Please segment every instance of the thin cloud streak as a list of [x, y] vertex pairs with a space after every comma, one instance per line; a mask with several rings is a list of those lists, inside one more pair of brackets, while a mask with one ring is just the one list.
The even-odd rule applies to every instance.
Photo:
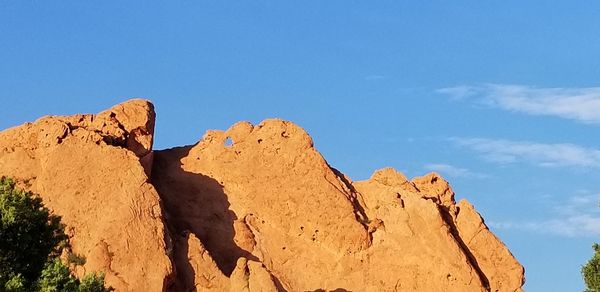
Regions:
[[367, 81], [381, 80], [390, 78], [388, 77], [390, 76], [383, 75], [368, 75], [363, 78]]
[[595, 237], [600, 235], [600, 217], [587, 215], [579, 215], [558, 219], [554, 219], [543, 221], [519, 222], [490, 222], [489, 226], [496, 229], [513, 230], [519, 230], [529, 232], [533, 232], [545, 234], [550, 234], [567, 237]]
[[592, 194], [594, 195], [577, 196], [573, 196], [566, 202], [560, 205], [555, 206], [556, 211], [555, 217], [550, 219], [524, 222], [488, 222], [492, 228], [508, 230], [519, 230], [529, 232], [534, 232], [569, 237], [595, 237], [600, 235], [600, 210], [597, 203], [600, 202], [600, 194]]
[[541, 88], [529, 86], [515, 85], [490, 84], [482, 86], [458, 86], [439, 89], [436, 92], [446, 95], [455, 100], [462, 100], [473, 101], [477, 103], [506, 110], [533, 115], [537, 115], [554, 116], [590, 124], [600, 124], [600, 87], [568, 88]]
[[456, 167], [448, 164], [430, 163], [432, 164], [426, 164], [422, 167], [428, 171], [434, 171], [451, 177], [462, 178], [475, 178], [480, 179], [489, 177], [487, 175], [473, 172], [465, 168]]
[[467, 148], [479, 153], [486, 159], [490, 161], [506, 164], [510, 163], [525, 162], [544, 167], [569, 167], [600, 168], [600, 150], [566, 143], [554, 144], [548, 144], [523, 141], [516, 141], [497, 139], [473, 138], [455, 138], [449, 138], [449, 140], [461, 147]]

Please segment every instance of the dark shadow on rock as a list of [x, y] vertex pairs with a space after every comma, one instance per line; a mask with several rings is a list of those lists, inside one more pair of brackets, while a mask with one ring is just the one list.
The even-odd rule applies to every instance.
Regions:
[[350, 181], [346, 178], [344, 174], [335, 168], [329, 166], [332, 171], [345, 186], [349, 189], [351, 193], [349, 199], [355, 210], [356, 219], [367, 228], [366, 225], [370, 221], [363, 207], [360, 203], [357, 197], [361, 195], [355, 188]]
[[451, 233], [467, 257], [468, 261], [473, 267], [475, 271], [479, 277], [485, 289], [489, 291], [490, 287], [489, 280], [482, 270], [478, 263], [476, 258], [463, 240], [460, 236], [458, 229], [447, 207], [442, 205], [438, 205], [438, 209], [439, 209], [443, 219], [448, 225], [450, 228]]
[[181, 160], [188, 155], [193, 145], [154, 152], [154, 161], [152, 171], [152, 182], [161, 197], [165, 212], [165, 219], [173, 238], [173, 247], [174, 257], [177, 274], [176, 282], [183, 281], [187, 284], [194, 279], [193, 270], [188, 262], [187, 234], [192, 233], [200, 240], [219, 268], [226, 276], [230, 276], [236, 265], [238, 258], [243, 257], [258, 261], [258, 259], [247, 251], [240, 248], [234, 241], [234, 222], [237, 218], [236, 214], [229, 209], [230, 204], [221, 184], [211, 177], [198, 173], [189, 172], [182, 169]]
[[271, 278], [278, 292], [288, 292], [284, 287], [281, 282], [275, 275], [271, 274]]
[[194, 281], [195, 273], [188, 259], [188, 254], [189, 248], [188, 241], [188, 236], [181, 237], [174, 233], [174, 237], [172, 240], [173, 247], [171, 253], [174, 263], [175, 279], [165, 291], [186, 291], [195, 292], [196, 290]]

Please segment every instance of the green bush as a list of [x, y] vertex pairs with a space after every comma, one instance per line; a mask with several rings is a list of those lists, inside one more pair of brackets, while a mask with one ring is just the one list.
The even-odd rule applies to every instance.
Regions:
[[[60, 261], [59, 256], [64, 248], [68, 246], [68, 241], [59, 217], [51, 214], [49, 210], [43, 205], [41, 199], [31, 193], [17, 189], [13, 181], [1, 176], [0, 181], [0, 291], [38, 291], [51, 292], [55, 291], [68, 292], [75, 291], [98, 292], [105, 291], [104, 284], [104, 275], [88, 274], [81, 281], [70, 274], [69, 268]], [[85, 263], [85, 259], [80, 256], [69, 254], [67, 259], [76, 265]]]
[[600, 292], [600, 244], [594, 244], [593, 247], [595, 253], [591, 259], [583, 266], [581, 271], [586, 285], [586, 292]]
[[10, 179], [0, 178], [0, 284], [10, 281], [14, 277], [19, 278], [26, 283], [31, 283], [38, 277], [49, 256], [57, 256], [61, 251], [62, 242], [66, 240], [59, 217], [50, 214], [48, 209], [44, 207], [39, 197], [34, 197], [30, 193], [15, 189], [14, 184]]
[[37, 288], [42, 292], [74, 292], [78, 290], [78, 285], [77, 280], [71, 276], [69, 269], [57, 258], [56, 258], [51, 261], [47, 263], [38, 280], [36, 284]]
[[104, 274], [101, 274], [92, 273], [85, 275], [80, 284], [79, 289], [80, 292], [102, 292], [106, 290], [104, 286]]

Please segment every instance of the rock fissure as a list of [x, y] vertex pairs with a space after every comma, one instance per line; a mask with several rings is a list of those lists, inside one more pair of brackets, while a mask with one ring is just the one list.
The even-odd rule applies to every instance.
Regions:
[[438, 208], [441, 214], [442, 218], [445, 222], [449, 228], [450, 232], [466, 256], [469, 263], [471, 265], [486, 291], [490, 291], [490, 285], [489, 280], [485, 274], [482, 270], [477, 260], [477, 259], [469, 248], [469, 246], [461, 237], [458, 229], [455, 224], [451, 214], [445, 206], [439, 204]]
[[369, 220], [367, 216], [364, 212], [364, 208], [359, 204], [356, 198], [356, 193], [349, 193], [339, 188], [335, 183], [331, 181], [326, 177], [323, 178], [341, 194], [348, 199], [348, 201], [353, 207], [353, 213], [357, 221], [367, 230], [368, 228]]

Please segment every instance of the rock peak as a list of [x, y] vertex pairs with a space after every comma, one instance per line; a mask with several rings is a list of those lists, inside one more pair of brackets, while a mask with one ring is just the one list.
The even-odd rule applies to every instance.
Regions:
[[434, 199], [442, 204], [447, 206], [455, 204], [454, 193], [449, 183], [436, 172], [432, 172], [423, 176], [414, 178], [412, 182], [417, 188], [425, 197]]
[[395, 169], [390, 167], [386, 167], [375, 171], [372, 175], [370, 179], [378, 182], [385, 185], [392, 186], [400, 186], [408, 181], [405, 175], [399, 172]]
[[138, 157], [142, 157], [150, 153], [152, 150], [155, 121], [156, 116], [153, 105], [150, 101], [143, 99], [132, 99], [114, 106], [108, 110], [102, 112], [97, 115], [97, 118], [105, 121], [114, 120], [118, 123], [116, 124], [125, 131], [126, 139], [126, 148], [134, 152]]

